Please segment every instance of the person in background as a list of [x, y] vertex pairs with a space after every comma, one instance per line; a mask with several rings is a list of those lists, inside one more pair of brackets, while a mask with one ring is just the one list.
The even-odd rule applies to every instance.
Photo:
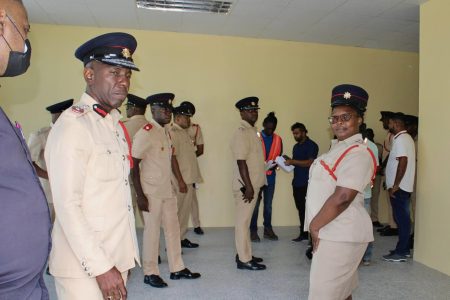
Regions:
[[[260, 136], [263, 147], [263, 152], [266, 164], [270, 161], [274, 162], [276, 158], [282, 154], [283, 150], [283, 145], [281, 137], [275, 133], [277, 125], [277, 119], [274, 112], [270, 112], [263, 121], [263, 129], [260, 133]], [[267, 185], [263, 187], [262, 197], [264, 204], [263, 210], [264, 224], [264, 238], [271, 240], [278, 240], [278, 236], [274, 233], [271, 222], [272, 216], [272, 204], [275, 190], [276, 178], [276, 165], [266, 171]], [[250, 225], [251, 240], [255, 243], [260, 241], [257, 230], [258, 217], [261, 198], [257, 198]]]
[[265, 270], [266, 266], [260, 263], [264, 260], [258, 257], [252, 256], [252, 248], [249, 229], [251, 219], [256, 203], [256, 198], [260, 196], [263, 187], [266, 183], [265, 166], [263, 151], [257, 128], [255, 126], [258, 117], [259, 101], [258, 97], [247, 97], [236, 102], [235, 106], [240, 112], [241, 120], [239, 126], [232, 137], [230, 145], [233, 156], [233, 171], [232, 190], [235, 203], [235, 241], [237, 253], [235, 259], [238, 269], [243, 269], [255, 271], [260, 270]]
[[[196, 148], [196, 153], [197, 159], [204, 154], [204, 142], [202, 130], [200, 125], [192, 122], [187, 130], [192, 142]], [[194, 228], [194, 232], [199, 235], [203, 235], [205, 233], [201, 227], [199, 209], [199, 205], [197, 195], [195, 195], [192, 204], [191, 220]], [[188, 101], [183, 101], [180, 105], [181, 107], [186, 106], [189, 108], [193, 116], [195, 115], [196, 111], [194, 104]], [[195, 188], [198, 188], [198, 183], [195, 183]]]
[[[373, 226], [379, 228], [384, 227], [379, 221], [378, 216], [379, 200], [379, 196], [381, 184], [382, 179], [381, 168], [378, 168], [377, 174], [371, 190], [372, 196], [371, 194], [370, 210], [370, 214]], [[377, 158], [379, 163], [382, 161], [381, 154], [383, 150], [383, 145], [379, 143], [375, 142], [374, 138], [375, 136], [373, 129], [367, 127], [366, 131], [366, 135], [367, 139], [376, 145], [378, 154]]]
[[50, 112], [52, 120], [50, 126], [44, 127], [35, 132], [31, 133], [28, 142], [28, 146], [30, 150], [31, 159], [38, 175], [46, 196], [50, 211], [52, 223], [54, 222], [55, 215], [50, 187], [45, 159], [44, 154], [46, 142], [51, 129], [63, 111], [71, 107], [73, 103], [73, 99], [69, 99], [52, 105], [47, 107], [46, 110]]
[[[19, 123], [13, 124], [0, 106], [0, 195], [1, 199], [0, 224], [0, 299], [11, 299], [48, 300], [49, 296], [44, 280], [43, 275], [51, 245], [51, 222], [49, 210], [44, 192], [41, 186]], [[31, 46], [27, 37], [30, 29], [26, 10], [21, 0], [0, 0], [0, 77], [14, 77], [24, 74], [30, 65], [31, 53]]]
[[[416, 158], [416, 166], [417, 166], [418, 152], [418, 117], [416, 116], [410, 115], [406, 115], [405, 125], [406, 125], [408, 133], [410, 134], [414, 141], [415, 146]], [[411, 208], [412, 232], [410, 240], [410, 248], [413, 249], [414, 247], [414, 229], [416, 206], [416, 197], [417, 175], [417, 168], [416, 169], [415, 174], [414, 189], [411, 195]]]
[[[138, 96], [132, 94], [128, 94], [127, 96], [126, 111], [127, 119], [123, 121], [123, 122], [132, 141], [137, 131], [143, 127], [144, 125], [148, 123], [147, 119], [145, 117], [146, 108], [148, 104], [146, 100]], [[132, 198], [133, 208], [137, 225], [139, 224], [143, 224], [143, 219], [142, 212], [138, 209], [136, 199], [136, 194], [133, 182], [130, 173], [130, 189]]]
[[287, 159], [285, 164], [294, 166], [294, 176], [292, 182], [294, 200], [298, 212], [300, 224], [300, 232], [298, 237], [291, 240], [294, 242], [298, 242], [308, 239], [308, 233], [304, 230], [305, 218], [305, 207], [309, 176], [309, 170], [311, 165], [317, 157], [319, 149], [317, 144], [307, 136], [308, 132], [304, 124], [296, 122], [291, 126], [291, 130], [296, 143], [293, 148], [293, 155], [292, 159]]
[[403, 113], [394, 113], [389, 120], [389, 130], [393, 135], [393, 139], [392, 146], [386, 168], [386, 186], [389, 193], [395, 221], [398, 227], [398, 241], [395, 249], [391, 250], [389, 254], [383, 256], [383, 259], [390, 262], [405, 262], [410, 255], [410, 238], [411, 230], [410, 207], [410, 196], [414, 189], [415, 168], [416, 164], [415, 147], [413, 138], [407, 133], [405, 122], [406, 118]]
[[[360, 127], [360, 133], [362, 134], [364, 141], [372, 152], [376, 160], [376, 167], [379, 168], [379, 162], [378, 158], [379, 156], [378, 149], [377, 145], [373, 141], [373, 130], [370, 128], [366, 128], [366, 124], [364, 122]], [[364, 191], [364, 204], [366, 209], [369, 214], [371, 214], [372, 194], [373, 186], [372, 182], [367, 185]], [[369, 266], [371, 263], [373, 248], [373, 242], [369, 242], [369, 243], [363, 257], [362, 261], [364, 266]]]

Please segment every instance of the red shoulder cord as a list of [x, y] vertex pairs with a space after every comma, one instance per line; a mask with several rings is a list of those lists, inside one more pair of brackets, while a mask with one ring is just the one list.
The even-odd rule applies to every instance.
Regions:
[[125, 137], [126, 140], [128, 145], [129, 155], [128, 153], [128, 158], [130, 162], [130, 169], [132, 169], [134, 165], [133, 166], [133, 161], [131, 153], [132, 153], [132, 145], [130, 137], [128, 132], [125, 126], [122, 121], [119, 121], [119, 123], [123, 130]]
[[[334, 172], [335, 172], [338, 166], [343, 159], [348, 153], [348, 152], [357, 147], [359, 147], [359, 145], [353, 145], [345, 150], [336, 161], [332, 169], [322, 160], [320, 162], [321, 164], [324, 168], [335, 181], [337, 181], [337, 178]], [[374, 182], [377, 170], [377, 162], [374, 153], [367, 146], [367, 150], [371, 156], [374, 166], [374, 172], [371, 178], [371, 186], [373, 186], [373, 182]]]

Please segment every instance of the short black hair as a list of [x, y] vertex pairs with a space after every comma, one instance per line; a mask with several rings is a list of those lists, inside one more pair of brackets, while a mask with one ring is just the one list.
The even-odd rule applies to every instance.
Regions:
[[307, 134], [308, 132], [304, 124], [302, 123], [297, 122], [295, 123], [291, 126], [291, 131], [294, 131], [295, 129], [299, 129], [306, 132]]

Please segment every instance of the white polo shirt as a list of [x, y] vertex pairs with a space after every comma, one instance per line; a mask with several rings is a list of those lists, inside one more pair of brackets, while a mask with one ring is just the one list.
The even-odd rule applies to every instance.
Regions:
[[413, 192], [416, 162], [415, 149], [414, 141], [410, 135], [405, 130], [400, 132], [395, 135], [392, 141], [392, 146], [386, 168], [386, 182], [387, 188], [391, 188], [394, 184], [395, 179], [397, 171], [399, 157], [407, 157], [407, 167], [404, 175], [400, 183], [399, 188], [407, 192]]

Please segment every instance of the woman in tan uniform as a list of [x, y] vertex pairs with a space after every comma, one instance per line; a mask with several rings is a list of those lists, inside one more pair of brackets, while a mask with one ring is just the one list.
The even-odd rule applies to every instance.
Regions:
[[307, 193], [305, 230], [310, 232], [313, 244], [314, 254], [311, 267], [310, 278], [309, 300], [352, 299], [351, 293], [358, 285], [357, 269], [369, 242], [373, 240], [372, 225], [370, 217], [364, 208], [364, 189], [374, 176], [374, 158], [359, 132], [359, 126], [363, 121], [363, 116], [367, 105], [368, 95], [365, 90], [357, 86], [345, 84], [333, 88], [331, 102], [332, 111], [329, 120], [333, 132], [336, 137], [332, 142], [330, 150], [316, 159], [310, 169], [310, 179]]

